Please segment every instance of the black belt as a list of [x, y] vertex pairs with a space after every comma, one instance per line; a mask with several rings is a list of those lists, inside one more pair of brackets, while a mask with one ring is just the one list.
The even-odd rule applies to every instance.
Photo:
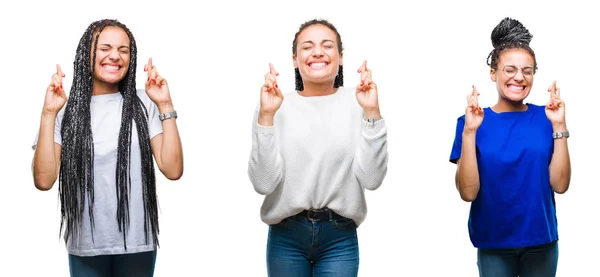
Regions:
[[310, 221], [314, 222], [323, 221], [330, 221], [338, 219], [342, 219], [346, 217], [344, 217], [327, 208], [323, 208], [325, 209], [315, 209], [305, 210], [301, 212], [297, 215], [307, 219]]

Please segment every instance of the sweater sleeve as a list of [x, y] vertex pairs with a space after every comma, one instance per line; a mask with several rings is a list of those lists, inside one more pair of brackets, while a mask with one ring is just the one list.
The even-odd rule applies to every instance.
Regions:
[[283, 181], [284, 164], [277, 141], [275, 126], [262, 126], [258, 124], [258, 108], [254, 115], [252, 124], [252, 145], [248, 168], [248, 176], [256, 192], [262, 195], [267, 195], [273, 192], [276, 188]]
[[363, 119], [360, 138], [353, 163], [353, 171], [362, 187], [369, 190], [374, 190], [380, 187], [387, 172], [388, 155], [387, 146], [387, 129], [385, 123], [385, 119], [381, 119], [374, 123], [370, 123]]

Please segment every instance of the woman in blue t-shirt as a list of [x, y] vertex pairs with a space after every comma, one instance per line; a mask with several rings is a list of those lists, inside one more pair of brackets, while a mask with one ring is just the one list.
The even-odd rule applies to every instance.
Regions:
[[564, 194], [569, 187], [571, 171], [567, 143], [568, 133], [565, 120], [565, 106], [555, 82], [549, 87], [550, 100], [544, 107], [524, 102], [531, 90], [537, 66], [534, 51], [528, 46], [533, 36], [519, 21], [506, 17], [493, 30], [491, 36], [494, 48], [488, 57], [491, 80], [496, 83], [499, 96], [498, 101], [494, 106], [482, 109], [478, 104], [478, 93], [474, 85], [468, 96], [468, 105], [464, 115], [458, 118], [455, 139], [449, 161], [457, 164], [455, 183], [462, 199], [471, 203], [468, 226], [470, 238], [477, 251], [478, 266], [480, 276], [524, 277], [541, 276], [555, 276], [558, 258], [558, 237], [554, 193]]

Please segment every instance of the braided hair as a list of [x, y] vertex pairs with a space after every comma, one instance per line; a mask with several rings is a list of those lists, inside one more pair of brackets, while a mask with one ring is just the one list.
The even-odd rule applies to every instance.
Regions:
[[[323, 19], [313, 19], [302, 24], [297, 32], [294, 37], [292, 51], [294, 55], [297, 54], [297, 41], [300, 34], [303, 30], [313, 25], [322, 25], [332, 30], [336, 35], [338, 51], [341, 55], [343, 48], [341, 37], [339, 33], [334, 25], [328, 21]], [[300, 74], [299, 68], [295, 68], [295, 89], [298, 91], [303, 91], [304, 87], [302, 78]], [[335, 78], [333, 87], [336, 88], [343, 86], [343, 67], [341, 64], [339, 67], [338, 74]]]
[[492, 69], [497, 70], [498, 61], [501, 53], [506, 50], [517, 49], [522, 49], [528, 52], [533, 57], [534, 63], [534, 74], [537, 70], [537, 63], [534, 52], [529, 45], [533, 37], [533, 36], [523, 24], [517, 20], [507, 17], [506, 17], [493, 29], [491, 36], [492, 44], [494, 48], [488, 56], [486, 62]]
[[66, 241], [80, 232], [85, 205], [87, 201], [93, 241], [94, 219], [94, 146], [91, 125], [91, 113], [90, 106], [93, 89], [97, 44], [100, 33], [107, 27], [116, 27], [121, 29], [127, 34], [130, 41], [130, 63], [125, 76], [118, 84], [118, 89], [123, 98], [122, 114], [117, 149], [116, 181], [117, 219], [119, 231], [123, 233], [123, 241], [125, 249], [127, 248], [126, 239], [130, 221], [129, 216], [129, 195], [131, 183], [130, 170], [130, 162], [132, 131], [134, 121], [138, 135], [141, 158], [142, 185], [144, 209], [144, 228], [146, 244], [151, 240], [158, 247], [158, 233], [159, 233], [155, 174], [150, 141], [147, 110], [136, 91], [136, 83], [137, 49], [134, 37], [128, 28], [117, 20], [104, 19], [91, 23], [81, 38], [75, 55], [73, 80], [62, 123], [61, 133], [62, 139], [62, 149], [59, 180], [59, 192], [61, 208], [61, 218], [60, 231]]

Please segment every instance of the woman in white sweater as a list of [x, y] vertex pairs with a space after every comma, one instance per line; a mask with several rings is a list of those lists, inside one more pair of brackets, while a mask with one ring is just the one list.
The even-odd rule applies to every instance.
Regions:
[[367, 211], [364, 189], [375, 190], [381, 185], [387, 171], [387, 131], [385, 122], [380, 113], [377, 88], [365, 61], [358, 71], [362, 82], [354, 89], [343, 87], [343, 50], [341, 38], [335, 27], [326, 20], [312, 20], [302, 24], [295, 36], [292, 49], [296, 78], [296, 91], [284, 96], [277, 85], [277, 73], [272, 64], [261, 89], [260, 103], [254, 115], [252, 133], [253, 138], [248, 171], [250, 180], [257, 192], [265, 196], [261, 211], [261, 219], [270, 226], [267, 249], [267, 268], [269, 276], [319, 276], [333, 272], [341, 276], [357, 276], [359, 264], [359, 251], [356, 229], [365, 219]]

